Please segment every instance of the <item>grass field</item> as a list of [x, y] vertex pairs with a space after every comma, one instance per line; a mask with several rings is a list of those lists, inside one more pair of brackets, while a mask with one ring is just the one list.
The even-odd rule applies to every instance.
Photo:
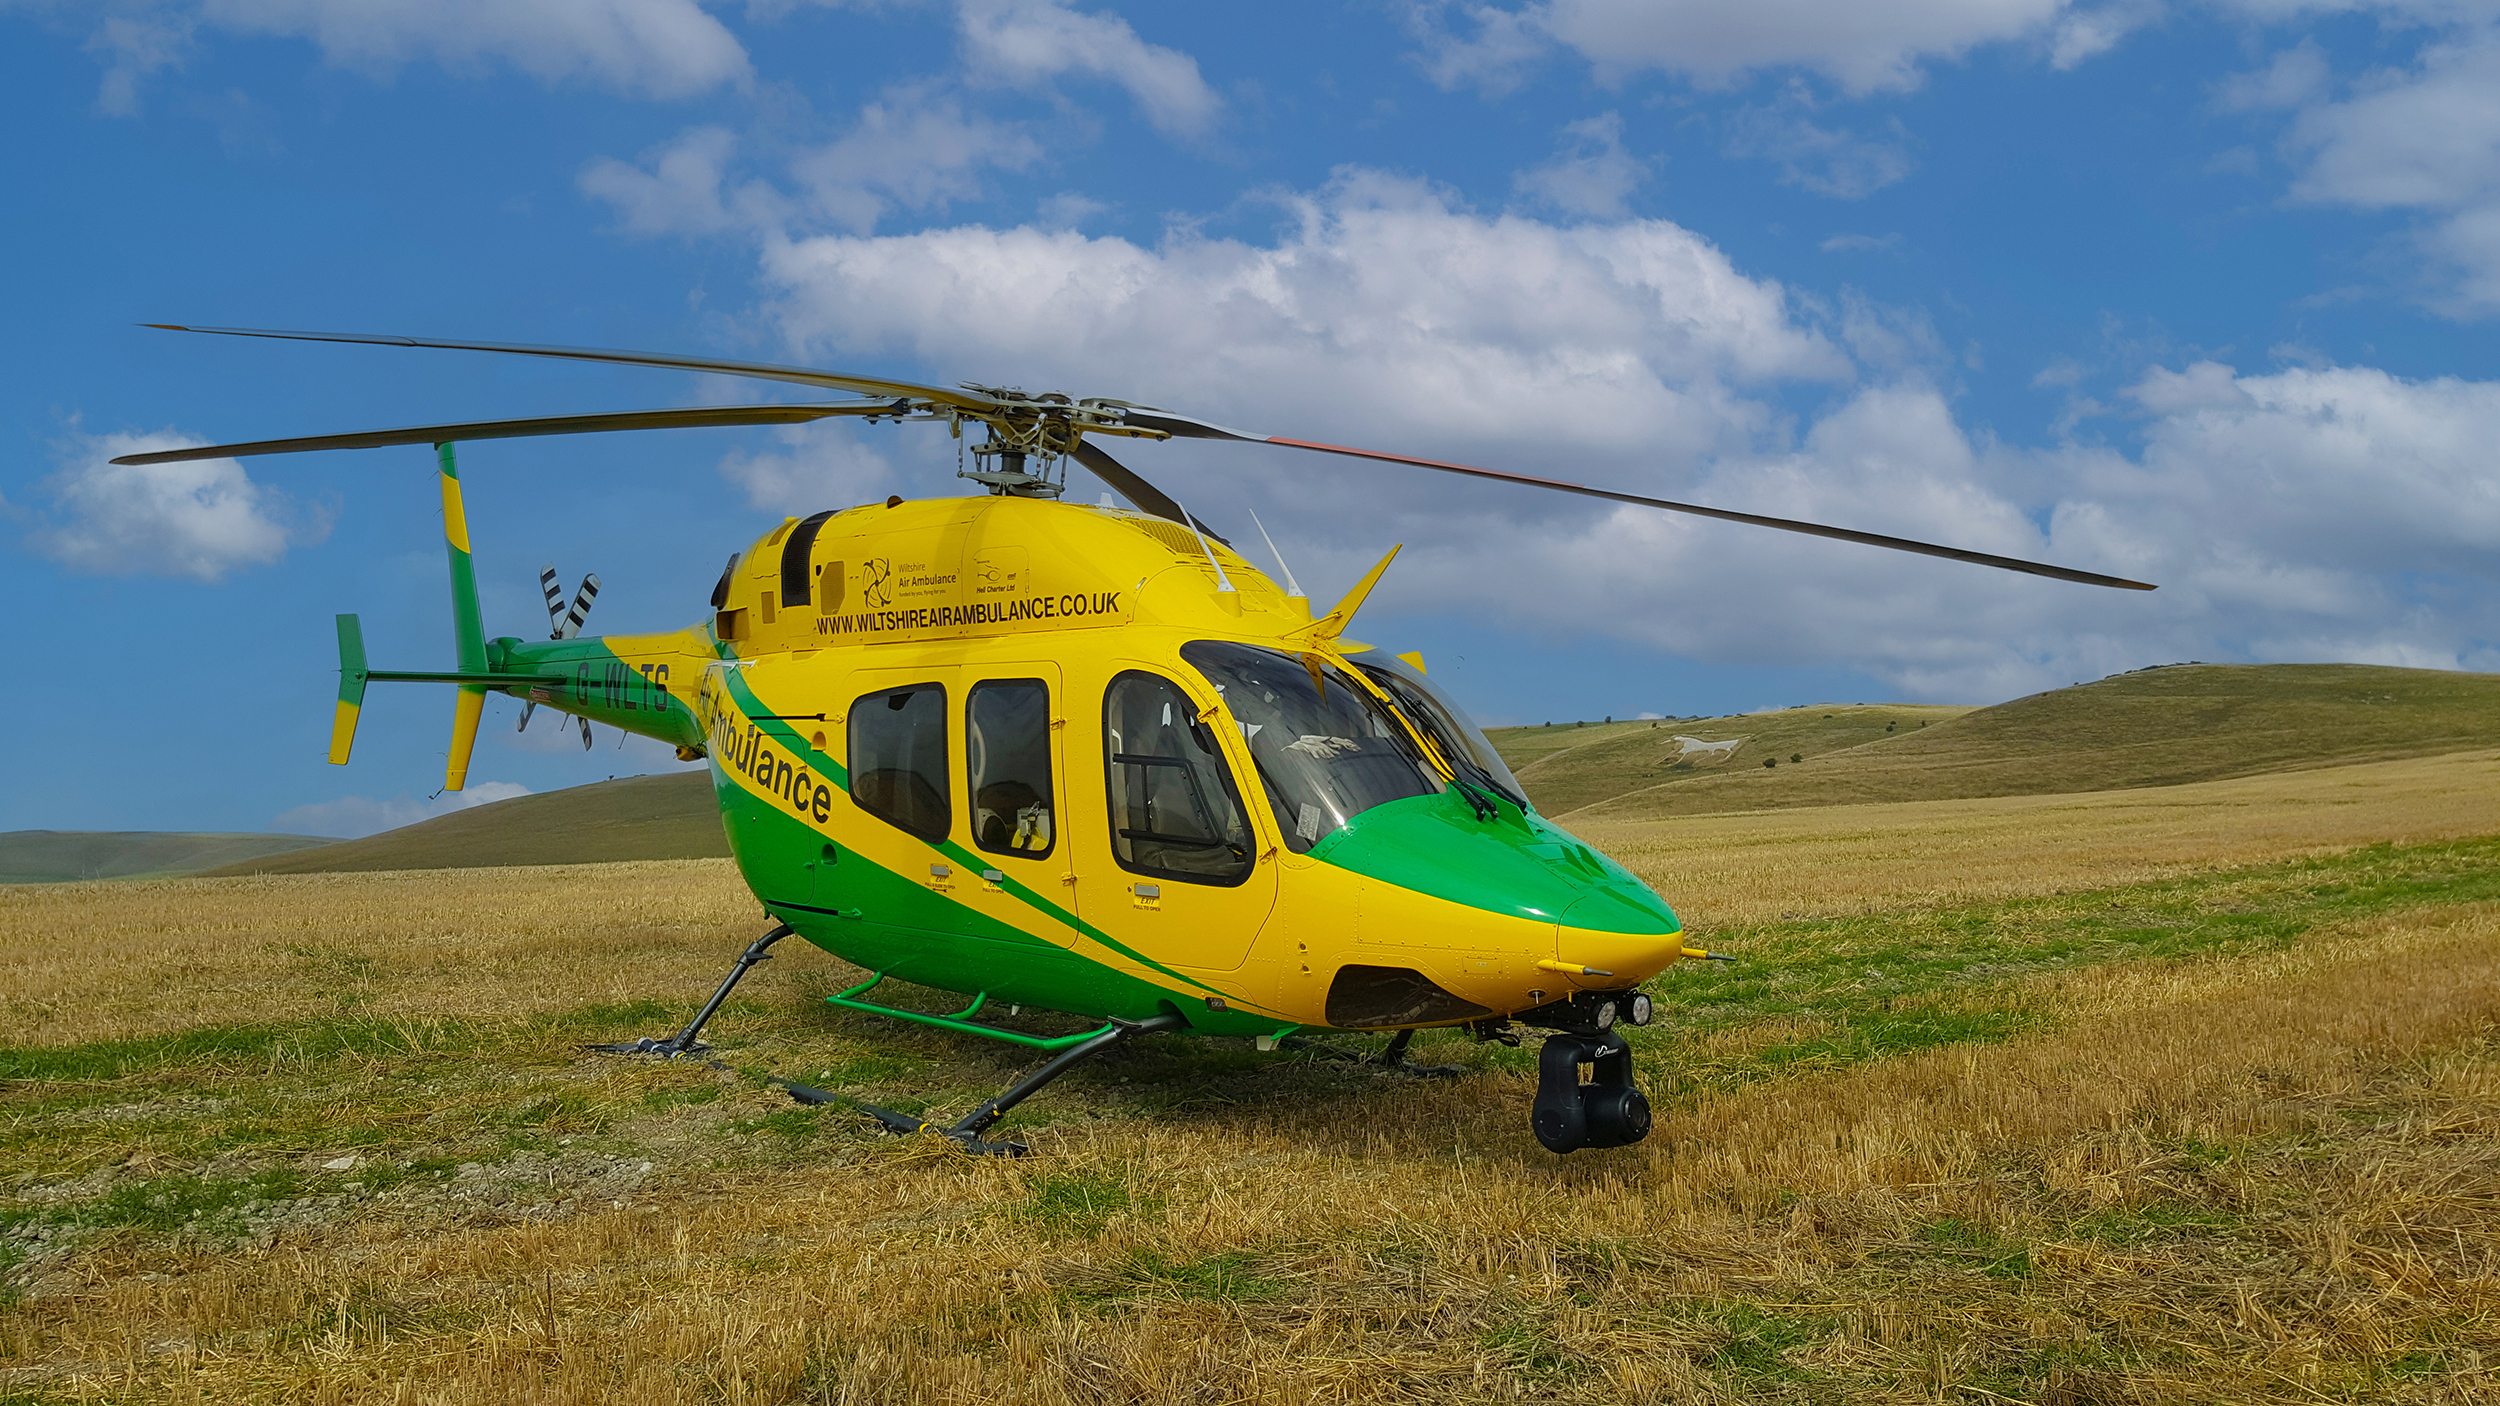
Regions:
[[1553, 1158], [1526, 1135], [1527, 1054], [1431, 1036], [1418, 1051], [1471, 1072], [1425, 1083], [1303, 1053], [1155, 1037], [1065, 1082], [1009, 1121], [1043, 1156], [1008, 1164], [875, 1133], [857, 1114], [795, 1106], [760, 1080], [770, 1070], [902, 1106], [969, 1107], [1025, 1067], [1016, 1051], [827, 1010], [848, 967], [785, 943], [714, 1027], [727, 1069], [585, 1055], [579, 1044], [671, 1029], [763, 921], [724, 861], [82, 884], [0, 890], [0, 994], [17, 1041], [0, 1052], [10, 1136], [1, 1145], [0, 1401], [1044, 1402], [2468, 1402], [2500, 1395], [2500, 753], [2486, 751], [2132, 791], [1604, 822], [1581, 827], [1670, 895], [1702, 938], [1747, 960], [1669, 973], [1663, 1023], [1635, 1037], [1659, 1128], [1638, 1148]]

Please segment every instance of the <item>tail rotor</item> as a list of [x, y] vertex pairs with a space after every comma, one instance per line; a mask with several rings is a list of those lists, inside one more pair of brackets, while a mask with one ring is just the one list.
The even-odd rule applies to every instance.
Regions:
[[[600, 579], [594, 574], [586, 575], [576, 593], [569, 611], [565, 607], [559, 576], [550, 562], [542, 568], [540, 583], [551, 626], [550, 639], [560, 641], [578, 637], [600, 590]], [[538, 702], [532, 699], [525, 702], [515, 730], [526, 731]], [[576, 716], [584, 750], [592, 747], [591, 727], [588, 718]]]

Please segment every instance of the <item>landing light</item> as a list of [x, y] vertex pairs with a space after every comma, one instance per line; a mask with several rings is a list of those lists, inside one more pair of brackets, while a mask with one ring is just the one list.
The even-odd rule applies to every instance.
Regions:
[[1653, 1004], [1650, 997], [1645, 993], [1635, 993], [1630, 999], [1627, 1012], [1629, 1023], [1635, 1026], [1645, 1026], [1650, 1023], [1653, 1013]]

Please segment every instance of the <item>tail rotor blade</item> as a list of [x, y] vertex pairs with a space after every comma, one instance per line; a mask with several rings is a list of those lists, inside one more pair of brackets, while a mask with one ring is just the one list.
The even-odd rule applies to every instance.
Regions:
[[591, 725], [588, 718], [577, 715], [575, 720], [578, 725], [583, 748], [586, 752], [592, 748], [592, 740]]
[[557, 574], [551, 563], [543, 568], [540, 581], [551, 626], [550, 640], [563, 639], [563, 595]]
[[561, 624], [557, 639], [570, 639], [578, 637], [586, 618], [600, 590], [599, 578], [594, 574], [585, 577], [576, 595], [569, 614]]

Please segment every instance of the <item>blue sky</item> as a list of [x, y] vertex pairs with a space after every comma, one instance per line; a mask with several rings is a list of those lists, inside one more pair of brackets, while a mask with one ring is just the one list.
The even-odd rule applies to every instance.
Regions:
[[[1377, 446], [2049, 560], [2161, 582], [2142, 597], [1273, 449], [1171, 444], [1123, 456], [1219, 526], [1261, 515], [1315, 596], [1344, 588], [1394, 541], [1408, 544], [1358, 633], [1425, 653], [1488, 720], [1701, 713], [1822, 700], [1989, 701], [2178, 658], [2499, 667], [2500, 5], [1968, 0], [1201, 6], [649, 0], [0, 0], [10, 319], [0, 398], [0, 577], [16, 656], [55, 678], [0, 808], [0, 827], [367, 830], [434, 812], [450, 700], [416, 689], [375, 697], [352, 769], [321, 763], [335, 664], [328, 616], [359, 611], [378, 663], [449, 661], [440, 537], [423, 449], [269, 458], [133, 473], [102, 462], [139, 444], [205, 443], [462, 419], [771, 398], [762, 384], [438, 352], [236, 341], [139, 330], [147, 320], [683, 350], [1152, 401], [1263, 432]], [[491, 631], [531, 633], [540, 564], [604, 578], [594, 629], [655, 629], [694, 620], [723, 557], [785, 512], [961, 488], [940, 434], [832, 426], [478, 444], [462, 459]], [[471, 800], [669, 766], [657, 749], [602, 733], [592, 753], [495, 703]]]

